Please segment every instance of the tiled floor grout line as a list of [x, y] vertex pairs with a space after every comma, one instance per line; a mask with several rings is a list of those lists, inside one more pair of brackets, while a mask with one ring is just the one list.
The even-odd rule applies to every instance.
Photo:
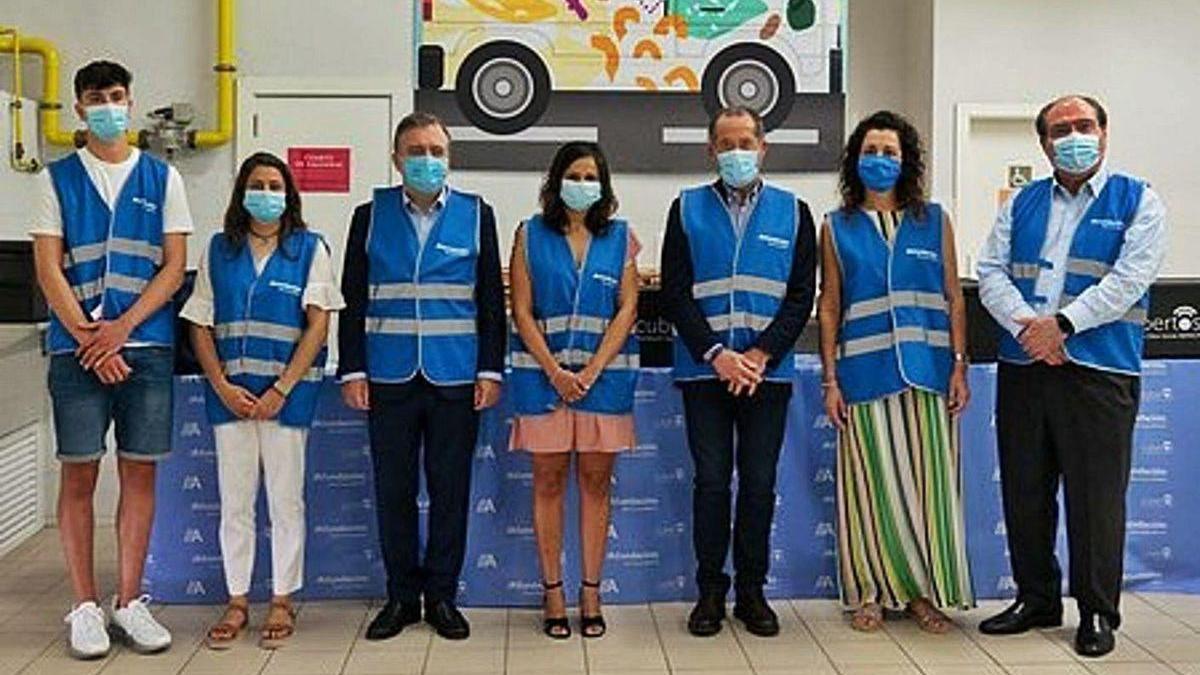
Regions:
[[341, 666], [338, 670], [339, 674], [344, 673], [348, 666], [351, 658], [358, 643], [371, 614], [372, 604], [368, 601], [360, 619], [349, 648], [343, 658]]
[[987, 659], [1004, 673], [1011, 673], [1010, 669], [1004, 664], [999, 661], [976, 637], [983, 634], [978, 630], [978, 623], [963, 631], [970, 643], [984, 654]]
[[655, 631], [658, 642], [668, 673], [674, 673], [674, 669], [664, 641], [661, 629], [658, 622], [658, 618], [655, 612], [653, 603], [647, 603], [647, 605]]
[[837, 673], [841, 672], [823, 644], [819, 641], [806, 620], [793, 603], [789, 599], [788, 604], [793, 614], [798, 620], [806, 633], [821, 652], [829, 666]]
[[741, 638], [741, 631], [736, 628], [735, 620], [731, 614], [726, 620], [729, 625], [729, 629], [745, 661], [746, 665], [753, 673], [757, 674], [757, 671]]

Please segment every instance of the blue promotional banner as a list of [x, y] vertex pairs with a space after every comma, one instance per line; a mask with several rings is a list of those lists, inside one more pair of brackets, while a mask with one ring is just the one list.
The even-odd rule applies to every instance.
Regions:
[[[691, 549], [691, 460], [686, 446], [681, 398], [666, 369], [642, 370], [635, 409], [639, 445], [617, 461], [603, 590], [607, 602], [669, 601], [694, 598], [694, 561]], [[1200, 541], [1183, 520], [1200, 509], [1200, 453], [1192, 451], [1200, 437], [1200, 417], [1193, 412], [1200, 395], [1200, 361], [1146, 361], [1128, 505], [1127, 586], [1140, 589], [1200, 593]], [[304, 599], [383, 597], [384, 573], [377, 540], [366, 417], [342, 405], [336, 384], [327, 379], [306, 451], [307, 538]], [[176, 379], [174, 452], [159, 468], [156, 519], [146, 571], [146, 590], [161, 602], [220, 603], [226, 598], [218, 534], [220, 511], [213, 437], [205, 417], [201, 378], [188, 376]], [[817, 359], [809, 354], [800, 359], [782, 454], [767, 593], [771, 597], [836, 597], [835, 432], [823, 412]], [[530, 459], [508, 451], [510, 409], [503, 403], [483, 416], [475, 457], [466, 562], [459, 591], [460, 604], [477, 606], [538, 605], [541, 593], [532, 524]], [[968, 546], [976, 594], [982, 598], [1011, 596], [1014, 590], [1007, 560], [993, 427], [995, 365], [971, 366], [972, 404], [962, 420], [963, 482], [966, 495]], [[252, 596], [260, 598], [270, 593], [269, 522], [265, 500], [260, 492], [257, 510], [260, 524]], [[578, 587], [579, 553], [575, 491], [570, 493], [566, 517], [565, 572], [568, 588]], [[1066, 567], [1065, 542], [1060, 534], [1060, 559]]]

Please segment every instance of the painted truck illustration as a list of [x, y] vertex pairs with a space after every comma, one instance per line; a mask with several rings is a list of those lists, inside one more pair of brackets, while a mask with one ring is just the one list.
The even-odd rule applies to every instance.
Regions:
[[496, 134], [513, 134], [536, 124], [548, 106], [552, 92], [593, 92], [626, 91], [687, 92], [698, 94], [709, 113], [725, 105], [747, 105], [761, 112], [769, 130], [785, 121], [798, 93], [842, 93], [841, 13], [843, 0], [418, 0], [415, 35], [418, 88], [453, 91], [462, 114], [479, 129]]

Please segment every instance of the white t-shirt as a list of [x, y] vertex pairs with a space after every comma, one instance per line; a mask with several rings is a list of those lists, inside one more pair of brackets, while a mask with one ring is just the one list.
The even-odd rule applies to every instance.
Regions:
[[[118, 163], [109, 163], [98, 158], [85, 148], [80, 148], [77, 152], [95, 188], [106, 204], [111, 209], [140, 157], [141, 151], [132, 147], [130, 155], [125, 161]], [[33, 210], [29, 235], [63, 236], [63, 224], [60, 204], [48, 169], [39, 173], [39, 185]], [[169, 166], [163, 213], [163, 234], [191, 234], [194, 228], [181, 175], [173, 166]]]
[[[301, 301], [303, 307], [313, 306], [330, 311], [342, 310], [346, 305], [337, 283], [330, 254], [325, 246], [316, 246]], [[204, 254], [200, 256], [198, 269], [192, 293], [180, 312], [180, 316], [193, 323], [204, 326], [212, 326], [214, 322], [213, 290], [209, 271], [208, 248], [207, 246]], [[256, 270], [260, 275], [271, 255], [264, 255], [254, 261]]]

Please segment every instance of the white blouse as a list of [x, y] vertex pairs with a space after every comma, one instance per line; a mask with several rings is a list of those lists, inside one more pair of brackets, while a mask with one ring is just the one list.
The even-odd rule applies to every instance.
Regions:
[[[329, 311], [344, 309], [345, 303], [334, 274], [333, 266], [329, 250], [324, 246], [316, 246], [301, 301], [304, 307], [313, 306]], [[208, 266], [208, 256], [207, 252], [201, 256], [193, 290], [191, 295], [180, 312], [180, 316], [193, 323], [204, 326], [212, 326], [214, 322], [213, 291]], [[271, 255], [267, 254], [255, 260], [256, 271], [260, 274]], [[219, 233], [213, 236], [224, 236]]]

